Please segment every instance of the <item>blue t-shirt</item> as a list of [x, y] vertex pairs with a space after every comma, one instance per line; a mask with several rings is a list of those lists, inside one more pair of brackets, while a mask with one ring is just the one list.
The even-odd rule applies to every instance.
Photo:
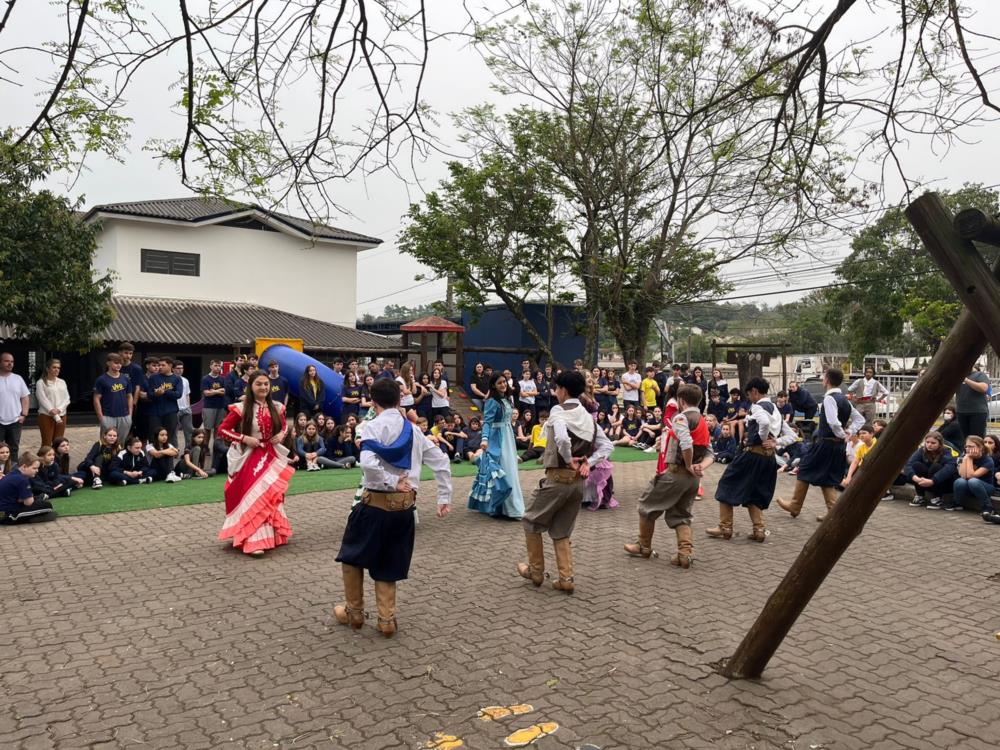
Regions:
[[30, 480], [16, 469], [0, 479], [0, 513], [15, 515], [26, 509], [21, 501], [33, 498]]
[[134, 385], [127, 375], [121, 374], [116, 378], [105, 373], [97, 378], [93, 389], [100, 397], [102, 413], [106, 417], [129, 417], [128, 398], [134, 391]]
[[727, 402], [719, 400], [721, 402], [716, 403], [709, 401], [706, 408], [707, 413], [715, 416], [720, 423], [727, 417]]
[[[210, 374], [203, 377], [201, 381], [201, 391], [212, 390], [224, 388], [225, 384], [225, 379], [223, 375], [215, 376]], [[211, 396], [203, 396], [203, 408], [214, 409], [225, 409], [227, 405], [227, 400], [225, 395]]]
[[127, 376], [130, 380], [132, 384], [133, 390], [137, 387], [142, 387], [146, 380], [144, 370], [142, 366], [133, 362], [126, 366], [123, 366], [121, 370], [121, 374]]
[[794, 417], [794, 407], [790, 403], [786, 402], [786, 404], [780, 407], [779, 406], [779, 411], [782, 416], [783, 420], [788, 421], [785, 417]]
[[642, 423], [642, 421], [637, 418], [625, 418], [622, 422], [622, 426], [623, 432], [633, 437], [637, 436], [640, 430]]
[[280, 375], [276, 378], [269, 378], [271, 385], [271, 397], [274, 402], [284, 404], [288, 393], [288, 379]]
[[979, 458], [973, 460], [974, 471], [984, 468], [988, 470], [986, 475], [982, 477], [975, 477], [979, 480], [991, 486], [994, 486], [994, 478], [995, 466], [992, 457], [988, 456], [982, 456]]

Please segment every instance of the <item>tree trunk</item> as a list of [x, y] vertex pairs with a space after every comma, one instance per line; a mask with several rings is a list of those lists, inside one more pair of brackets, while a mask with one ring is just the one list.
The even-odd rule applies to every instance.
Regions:
[[609, 324], [617, 344], [622, 352], [624, 362], [626, 366], [631, 361], [636, 361], [641, 369], [645, 366], [647, 343], [652, 316], [631, 316], [627, 319], [619, 319]]

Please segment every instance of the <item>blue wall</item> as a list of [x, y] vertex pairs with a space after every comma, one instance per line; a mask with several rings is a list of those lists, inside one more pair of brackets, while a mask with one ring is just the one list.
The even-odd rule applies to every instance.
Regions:
[[[511, 347], [536, 349], [537, 345], [520, 323], [505, 307], [486, 309], [480, 313], [478, 321], [474, 322], [471, 312], [463, 311], [461, 323], [466, 329], [463, 342], [466, 347], [485, 346]], [[556, 306], [553, 345], [553, 353], [564, 366], [571, 367], [575, 359], [582, 357], [585, 344], [584, 329], [586, 311], [582, 306]], [[466, 388], [469, 383], [476, 361], [482, 361], [497, 370], [510, 369], [517, 379], [521, 379], [520, 364], [526, 355], [496, 353], [492, 352], [467, 352], [465, 356]], [[528, 318], [544, 336], [547, 329], [545, 314], [546, 306], [542, 304], [528, 304], [525, 310]], [[535, 364], [545, 366], [545, 361]]]

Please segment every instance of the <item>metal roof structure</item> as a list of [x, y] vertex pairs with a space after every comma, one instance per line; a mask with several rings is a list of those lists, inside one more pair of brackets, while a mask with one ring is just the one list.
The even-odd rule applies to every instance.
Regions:
[[466, 331], [463, 326], [439, 316], [432, 315], [426, 316], [400, 326], [400, 330], [407, 333], [434, 332], [453, 332], [460, 333]]
[[400, 340], [308, 318], [279, 310], [254, 304], [170, 298], [135, 297], [122, 295], [112, 298], [116, 317], [104, 334], [105, 340], [180, 346], [248, 347], [258, 338], [302, 339], [306, 350], [353, 353], [399, 352]]
[[225, 224], [241, 220], [256, 220], [272, 229], [318, 240], [339, 241], [354, 244], [375, 246], [383, 243], [381, 239], [269, 210], [253, 204], [249, 204], [218, 197], [191, 196], [182, 198], [113, 203], [94, 206], [84, 214], [84, 221], [106, 217], [118, 217], [183, 223], [193, 225]]

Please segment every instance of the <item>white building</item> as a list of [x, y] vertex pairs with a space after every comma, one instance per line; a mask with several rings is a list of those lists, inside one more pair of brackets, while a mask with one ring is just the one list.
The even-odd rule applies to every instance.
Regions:
[[150, 298], [168, 298], [257, 304], [325, 322], [353, 328], [356, 322], [357, 254], [380, 244], [382, 240], [345, 230], [219, 198], [193, 197], [97, 205], [86, 213], [85, 222], [100, 222], [99, 247], [94, 260], [95, 273], [115, 272], [115, 295]]

